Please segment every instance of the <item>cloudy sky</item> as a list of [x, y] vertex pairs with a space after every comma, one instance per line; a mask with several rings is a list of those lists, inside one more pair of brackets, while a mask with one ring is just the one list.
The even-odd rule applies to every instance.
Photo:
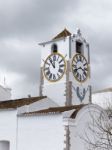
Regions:
[[83, 35], [88, 41], [90, 44], [91, 57], [92, 79], [92, 85], [94, 90], [101, 89], [112, 86], [112, 1], [110, 0], [59, 0], [0, 0], [0, 83], [4, 85], [4, 77], [5, 77], [7, 85], [12, 88], [12, 98], [27, 97], [28, 93], [34, 96], [38, 95], [39, 76], [40, 58], [40, 48], [37, 43], [52, 39], [55, 35], [64, 29], [65, 27], [73, 33], [76, 32], [76, 28], [80, 28]]

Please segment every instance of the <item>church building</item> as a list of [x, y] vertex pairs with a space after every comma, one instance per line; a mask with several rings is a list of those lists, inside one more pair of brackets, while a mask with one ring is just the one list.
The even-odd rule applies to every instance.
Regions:
[[78, 29], [76, 34], [71, 34], [66, 28], [64, 30], [52, 39], [52, 40], [45, 42], [39, 44], [41, 49], [40, 78], [39, 96], [13, 100], [6, 100], [0, 101], [0, 150], [85, 150], [88, 148], [88, 144], [85, 139], [85, 136], [88, 134], [92, 140], [94, 136], [90, 134], [88, 126], [89, 123], [92, 123], [92, 119], [91, 114], [98, 118], [102, 112], [106, 119], [108, 119], [107, 115], [102, 108], [97, 105], [92, 104], [91, 95], [91, 89], [90, 80], [91, 76], [90, 69], [90, 52], [89, 45], [85, 38], [82, 35], [80, 30]]

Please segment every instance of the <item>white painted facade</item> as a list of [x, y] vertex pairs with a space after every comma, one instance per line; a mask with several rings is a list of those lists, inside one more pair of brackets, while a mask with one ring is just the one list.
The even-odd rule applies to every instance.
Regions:
[[[75, 79], [71, 71], [70, 74], [70, 81], [72, 81], [72, 104], [76, 104], [75, 105], [83, 103], [83, 104], [87, 104], [90, 103], [91, 99], [90, 101], [91, 97], [91, 93], [90, 89], [91, 91], [90, 87], [91, 89], [90, 84], [90, 70], [89, 71], [89, 75], [86, 81], [82, 83], [81, 83], [76, 80]], [[83, 55], [87, 60], [89, 68], [90, 69], [90, 58], [89, 45], [86, 41], [82, 36], [81, 34], [76, 34], [75, 36], [74, 34], [72, 38], [71, 36], [71, 58], [70, 60], [71, 62], [73, 57], [76, 53], [76, 42], [79, 41], [83, 44], [83, 50], [82, 48], [83, 54]], [[81, 98], [83, 95], [83, 91], [85, 88], [85, 94], [83, 99], [81, 100], [79, 96], [78, 98], [77, 87], [79, 87], [79, 91]]]
[[[60, 81], [53, 83], [55, 82], [50, 82], [44, 78], [43, 93], [43, 95], [47, 95], [50, 98], [57, 103], [62, 106], [65, 105], [66, 99], [65, 95], [66, 83], [66, 75], [65, 73], [63, 77]], [[66, 39], [62, 39], [54, 43], [58, 44], [59, 53], [62, 54], [64, 55], [62, 56], [66, 56], [66, 61], [69, 60], [69, 38], [67, 37]], [[45, 45], [46, 46], [42, 48], [41, 51], [41, 67], [43, 67], [44, 63], [43, 59], [44, 61], [51, 53], [51, 47], [54, 42], [52, 40], [51, 42]]]
[[[1, 110], [0, 115], [1, 120], [0, 123], [0, 150], [9, 150], [9, 149], [6, 148], [8, 147], [7, 142], [9, 142], [10, 150], [30, 150], [32, 149], [35, 150], [39, 149], [40, 150], [65, 150], [63, 149], [70, 150], [78, 149], [82, 150], [86, 150], [88, 145], [83, 141], [85, 140], [81, 139], [82, 135], [84, 136], [85, 132], [89, 133], [87, 124], [92, 122], [91, 121], [91, 113], [97, 116], [97, 118], [102, 111], [103, 111], [99, 106], [90, 104], [84, 107], [80, 110], [75, 118], [70, 118], [71, 114], [76, 110], [67, 111], [63, 113], [51, 113], [29, 114], [24, 115], [18, 114], [18, 117], [17, 114], [17, 110], [11, 110], [13, 109], [5, 110]], [[104, 112], [104, 114], [106, 117], [106, 119], [108, 119], [106, 115]], [[4, 141], [7, 141], [5, 145]]]
[[62, 115], [54, 114], [49, 115], [45, 114], [47, 115], [32, 116], [18, 117], [18, 137], [18, 149], [21, 150], [29, 150], [31, 149], [36, 150], [38, 149], [43, 150], [47, 149], [46, 150], [54, 149], [52, 150], [60, 150], [64, 149], [64, 141], [63, 143], [64, 137], [64, 129]]
[[[78, 113], [75, 119], [71, 121], [73, 122], [70, 126], [70, 132], [71, 146], [70, 150], [74, 150], [74, 148], [78, 150], [87, 150], [90, 145], [86, 142], [84, 141], [87, 140], [86, 134], [87, 135], [88, 135], [89, 140], [92, 141], [94, 140], [95, 136], [94, 136], [92, 131], [88, 128], [90, 128], [90, 126], [94, 128], [95, 128], [93, 124], [93, 122], [97, 121], [99, 117], [101, 117], [101, 114], [103, 114], [102, 116], [104, 116], [104, 117], [107, 122], [109, 121], [108, 117], [106, 113], [102, 108], [97, 105], [89, 104], [91, 105], [88, 105], [81, 109]], [[94, 116], [95, 120], [93, 120], [93, 118]], [[97, 128], [96, 130], [98, 130]]]
[[[17, 110], [13, 109], [3, 109], [5, 110], [0, 110], [0, 119], [1, 117], [0, 122], [0, 147], [4, 147], [4, 149], [3, 150], [7, 150], [7, 142], [9, 142], [10, 148], [10, 150], [16, 150], [17, 130]], [[5, 143], [6, 140], [6, 145]], [[0, 149], [1, 150], [3, 149]]]
[[[88, 134], [89, 132], [87, 125], [87, 124], [92, 122], [91, 116], [90, 112], [98, 117], [102, 110], [99, 106], [95, 105], [89, 105], [91, 106], [86, 106], [80, 110], [75, 119], [71, 119], [69, 118], [71, 113], [73, 113], [73, 111], [71, 112], [65, 112], [70, 115], [66, 116], [65, 113], [60, 114], [56, 114], [54, 113], [50, 114], [30, 115], [32, 116], [29, 115], [18, 117], [18, 125], [19, 123], [18, 130], [18, 149], [20, 150], [31, 149], [35, 150], [38, 148], [41, 150], [51, 150], [49, 149], [58, 150], [62, 150], [67, 149], [67, 144], [68, 142], [69, 150], [79, 149], [82, 150], [87, 150], [87, 148], [88, 144], [84, 142], [84, 140], [80, 138], [80, 136], [84, 135], [86, 130]], [[67, 126], [69, 130], [69, 141], [67, 141]], [[107, 117], [105, 113], [104, 115]], [[96, 114], [94, 113], [97, 112]]]
[[11, 98], [11, 88], [0, 85], [0, 101], [10, 100]]
[[111, 106], [112, 100], [112, 88], [107, 88], [109, 89], [106, 89], [96, 92], [92, 94], [92, 101], [94, 104], [98, 104], [100, 106], [104, 108], [109, 108], [107, 107]]

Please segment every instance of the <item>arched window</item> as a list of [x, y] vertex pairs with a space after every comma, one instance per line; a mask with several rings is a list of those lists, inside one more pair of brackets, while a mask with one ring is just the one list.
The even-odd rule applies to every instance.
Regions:
[[57, 44], [52, 44], [51, 49], [52, 53], [57, 53], [58, 52], [58, 48]]
[[76, 53], [83, 54], [83, 43], [78, 41], [76, 41]]

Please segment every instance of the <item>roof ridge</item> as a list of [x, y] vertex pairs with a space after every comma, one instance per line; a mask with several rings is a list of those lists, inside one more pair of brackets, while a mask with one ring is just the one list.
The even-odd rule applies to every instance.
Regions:
[[25, 98], [12, 100], [4, 101], [0, 101], [0, 109], [5, 109], [12, 108], [16, 108], [26, 105], [30, 105], [30, 104], [43, 99], [48, 97], [46, 96], [38, 96], [40, 97], [35, 97]]
[[98, 91], [93, 92], [93, 94], [106, 92], [112, 92], [112, 87], [108, 88], [107, 88], [100, 90], [96, 90]]

